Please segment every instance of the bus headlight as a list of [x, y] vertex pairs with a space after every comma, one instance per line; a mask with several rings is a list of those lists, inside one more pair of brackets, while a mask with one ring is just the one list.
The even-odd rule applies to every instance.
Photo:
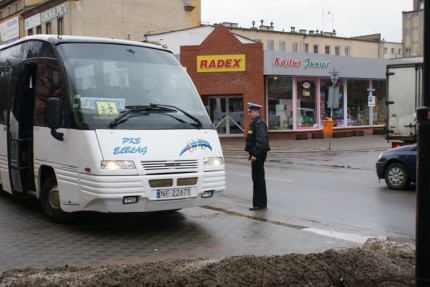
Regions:
[[136, 168], [134, 162], [129, 160], [103, 160], [105, 161], [101, 161], [101, 169], [115, 170], [118, 169], [134, 169]]
[[223, 164], [224, 162], [222, 157], [206, 157], [204, 158], [203, 159], [204, 165], [218, 166]]

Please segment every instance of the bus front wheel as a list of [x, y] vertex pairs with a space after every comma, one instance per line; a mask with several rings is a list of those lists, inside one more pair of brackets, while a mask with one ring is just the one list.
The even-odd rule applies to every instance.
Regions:
[[66, 223], [72, 221], [73, 214], [64, 212], [61, 208], [59, 192], [57, 182], [55, 177], [51, 176], [43, 183], [41, 197], [40, 199], [42, 208], [45, 213], [52, 221], [62, 223]]

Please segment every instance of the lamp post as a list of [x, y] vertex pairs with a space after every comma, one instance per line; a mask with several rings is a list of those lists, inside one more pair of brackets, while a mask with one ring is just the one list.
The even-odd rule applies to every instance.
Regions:
[[[332, 82], [331, 87], [331, 95], [332, 93], [331, 102], [331, 109], [330, 118], [333, 119], [333, 114], [334, 98], [336, 94], [335, 93], [335, 87], [337, 83], [339, 76], [340, 72], [336, 71], [334, 67], [332, 72], [329, 72], [331, 81]], [[329, 93], [330, 95], [330, 92]]]

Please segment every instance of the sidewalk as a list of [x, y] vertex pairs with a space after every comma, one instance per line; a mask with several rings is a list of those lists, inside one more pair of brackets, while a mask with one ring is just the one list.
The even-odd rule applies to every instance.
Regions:
[[[290, 152], [304, 152], [337, 151], [375, 150], [383, 150], [391, 148], [391, 142], [387, 142], [384, 135], [367, 135], [363, 136], [359, 136], [338, 138], [311, 139], [303, 140], [277, 139], [270, 140], [271, 152], [282, 152], [286, 153]], [[244, 151], [245, 141], [241, 135], [240, 137], [220, 137], [221, 144], [224, 152]]]

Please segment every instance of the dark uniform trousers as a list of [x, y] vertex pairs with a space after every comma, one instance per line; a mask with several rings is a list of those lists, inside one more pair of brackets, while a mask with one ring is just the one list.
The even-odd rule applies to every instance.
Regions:
[[253, 184], [253, 207], [267, 207], [267, 197], [266, 188], [265, 175], [264, 164], [268, 153], [264, 153], [259, 156], [255, 158], [257, 159], [251, 163], [252, 176]]

